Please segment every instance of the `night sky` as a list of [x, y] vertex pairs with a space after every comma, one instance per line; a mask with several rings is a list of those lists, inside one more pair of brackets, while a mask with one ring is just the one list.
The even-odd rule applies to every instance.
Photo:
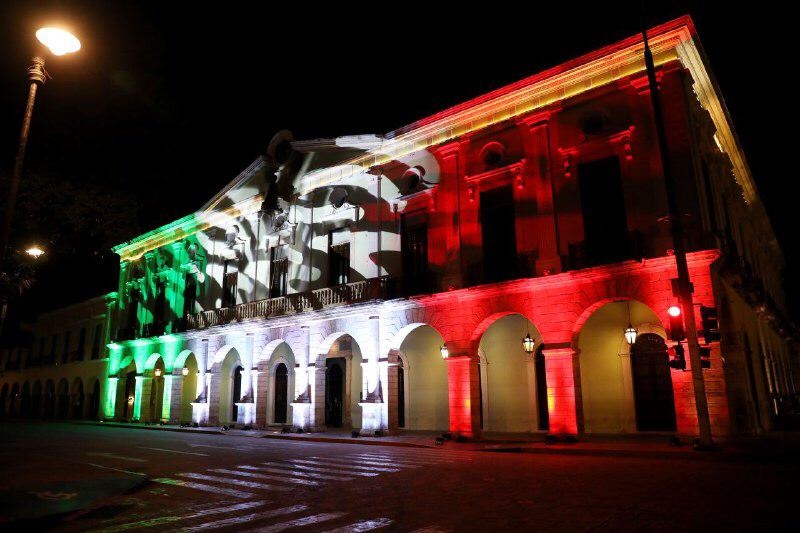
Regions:
[[[47, 60], [52, 79], [43, 87], [35, 110], [25, 172], [123, 195], [136, 205], [137, 224], [116, 230], [124, 240], [194, 211], [263, 151], [276, 130], [288, 128], [300, 139], [366, 133], [383, 133], [639, 31], [640, 2], [559, 3], [563, 10], [546, 10], [537, 2], [520, 11], [520, 2], [489, 2], [474, 11], [464, 7], [433, 8], [434, 3], [383, 2], [378, 5], [392, 16], [377, 16], [369, 5], [348, 8], [333, 2], [322, 8], [311, 2], [258, 3], [258, 7], [240, 2], [25, 2], [17, 0], [0, 3], [0, 175], [10, 175], [26, 92], [26, 69], [36, 48], [35, 28], [60, 20], [72, 27], [84, 45], [79, 54]], [[779, 138], [773, 122], [790, 114], [774, 105], [789, 101], [784, 76], [790, 19], [761, 1], [752, 12], [722, 2], [652, 2], [648, 7], [651, 25], [690, 12], [719, 81], [763, 198], [790, 263], [787, 279], [798, 271], [797, 236], [788, 213], [792, 198], [780, 189], [787, 172], [788, 138]], [[60, 248], [42, 268], [39, 286], [30, 297], [53, 306], [114, 289], [114, 258], [98, 253], [95, 259], [76, 258]], [[70, 243], [52, 242], [57, 249]]]

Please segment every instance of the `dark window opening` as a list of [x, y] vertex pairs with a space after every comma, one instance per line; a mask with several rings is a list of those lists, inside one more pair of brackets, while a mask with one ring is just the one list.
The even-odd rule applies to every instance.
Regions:
[[402, 361], [403, 360], [398, 358], [397, 374], [398, 388], [397, 387], [398, 394], [397, 405], [398, 427], [403, 428], [405, 427], [405, 373]]
[[500, 167], [505, 157], [505, 149], [503, 145], [498, 142], [493, 141], [484, 146], [481, 150], [480, 155], [481, 160], [483, 163], [486, 170]]
[[140, 297], [140, 292], [137, 288], [130, 291], [127, 320], [125, 335], [122, 336], [122, 340], [134, 338], [139, 329], [139, 320], [138, 316]]
[[333, 244], [337, 232], [331, 232], [329, 235], [329, 251], [328, 255], [329, 263], [329, 285], [332, 286], [340, 285], [349, 283], [350, 279], [350, 242], [337, 244]]
[[508, 185], [481, 192], [480, 197], [480, 215], [483, 249], [484, 282], [492, 282], [513, 279], [517, 274], [517, 267], [518, 259], [516, 237], [514, 200], [512, 186]]
[[71, 332], [67, 331], [65, 334], [64, 338], [62, 358], [62, 363], [67, 362], [69, 357], [69, 351]]
[[402, 241], [401, 246], [403, 285], [406, 293], [411, 294], [425, 293], [430, 292], [433, 288], [430, 282], [428, 263], [428, 229], [427, 220], [423, 214], [410, 214], [402, 216], [401, 223]]
[[46, 337], [42, 336], [39, 339], [39, 349], [38, 351], [39, 359], [43, 359], [45, 355], [45, 338]]
[[231, 415], [231, 422], [235, 424], [238, 420], [238, 407], [237, 403], [241, 402], [241, 391], [243, 367], [237, 366], [232, 377]]
[[288, 284], [288, 259], [283, 256], [282, 250], [278, 247], [273, 247], [271, 251], [270, 298], [286, 296]]
[[545, 358], [543, 354], [543, 345], [540, 344], [535, 353], [534, 366], [536, 389], [538, 424], [538, 430], [549, 430], [549, 407], [547, 389], [546, 366]]
[[578, 178], [583, 219], [584, 235], [583, 251], [587, 264], [581, 266], [589, 266], [628, 259], [630, 255], [627, 230], [627, 222], [621, 171], [619, 158], [615, 156], [578, 165]]
[[224, 264], [222, 294], [222, 308], [233, 307], [236, 303], [236, 298], [238, 278], [238, 272], [229, 272], [233, 267], [228, 260]]
[[345, 397], [345, 374], [346, 362], [345, 358], [328, 358], [326, 362], [325, 387], [325, 423], [327, 427], [342, 427], [344, 418], [343, 413]]
[[153, 334], [161, 334], [164, 332], [164, 328], [166, 300], [166, 292], [165, 283], [159, 281], [156, 283], [155, 292], [155, 298], [153, 314], [154, 315], [153, 322], [153, 327], [154, 329]]
[[98, 359], [100, 355], [100, 349], [102, 341], [103, 328], [103, 324], [97, 324], [94, 329], [94, 334], [93, 338], [91, 358], [94, 359]]
[[183, 307], [182, 320], [185, 320], [186, 315], [191, 315], [195, 313], [195, 309], [197, 293], [196, 277], [194, 273], [190, 273], [185, 275], [185, 281], [183, 295]]
[[57, 334], [53, 334], [51, 338], [51, 343], [50, 350], [49, 359], [51, 363], [55, 362], [57, 345]]
[[283, 424], [287, 423], [288, 400], [288, 369], [284, 363], [280, 363], [276, 368], [274, 383], [274, 423], [279, 424]]
[[83, 327], [80, 329], [76, 356], [77, 360], [83, 360], [85, 352], [86, 330], [87, 328]]

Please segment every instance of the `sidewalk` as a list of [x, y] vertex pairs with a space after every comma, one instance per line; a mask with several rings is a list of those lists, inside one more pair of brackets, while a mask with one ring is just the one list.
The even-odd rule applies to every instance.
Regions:
[[399, 435], [374, 437], [366, 436], [352, 437], [349, 431], [335, 430], [311, 433], [284, 433], [279, 430], [246, 430], [236, 429], [224, 430], [214, 427], [181, 427], [177, 425], [147, 425], [139, 423], [74, 421], [78, 424], [163, 431], [225, 435], [298, 441], [422, 448], [440, 448], [452, 450], [510, 453], [551, 454], [564, 455], [669, 459], [763, 461], [792, 461], [800, 459], [800, 433], [785, 432], [772, 434], [767, 437], [744, 439], [722, 443], [717, 451], [695, 451], [689, 441], [676, 446], [669, 443], [668, 436], [635, 435], [615, 436], [592, 436], [576, 442], [565, 442], [545, 443], [544, 435], [516, 436], [503, 435], [495, 436], [489, 435], [479, 441], [460, 442], [437, 439], [442, 434], [437, 432], [410, 432]]

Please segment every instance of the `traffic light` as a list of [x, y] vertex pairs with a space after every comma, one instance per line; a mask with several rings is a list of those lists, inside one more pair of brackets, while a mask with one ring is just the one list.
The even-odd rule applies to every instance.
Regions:
[[685, 337], [685, 333], [681, 309], [678, 305], [673, 305], [668, 309], [669, 323], [669, 338], [674, 341], [681, 342]]
[[670, 368], [678, 370], [686, 370], [686, 363], [684, 349], [682, 345], [679, 343], [673, 347], [668, 349], [668, 353], [670, 357], [669, 364]]
[[702, 369], [709, 369], [711, 366], [711, 362], [710, 358], [711, 354], [711, 349], [709, 347], [699, 346], [700, 360], [700, 365]]
[[717, 308], [711, 307], [701, 306], [700, 310], [703, 334], [706, 343], [715, 342], [720, 340], [720, 335]]

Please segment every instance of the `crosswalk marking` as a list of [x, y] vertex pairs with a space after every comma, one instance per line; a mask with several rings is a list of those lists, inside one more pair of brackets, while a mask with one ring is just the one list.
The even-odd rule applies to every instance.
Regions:
[[257, 531], [261, 533], [276, 533], [287, 529], [299, 527], [306, 527], [311, 525], [336, 519], [346, 515], [346, 513], [340, 512], [333, 513], [322, 513], [285, 522], [262, 528], [257, 528], [250, 531]]
[[379, 518], [372, 520], [366, 520], [357, 522], [338, 528], [325, 531], [324, 533], [360, 533], [389, 526], [394, 522], [390, 519], [386, 518]]
[[308, 505], [293, 505], [295, 506], [281, 508], [259, 513], [255, 513], [243, 516], [238, 516], [217, 521], [204, 523], [199, 525], [183, 528], [180, 530], [185, 532], [207, 530], [247, 523], [253, 521], [266, 519], [300, 512], [308, 509]]
[[317, 482], [305, 479], [299, 479], [283, 476], [265, 474], [249, 472], [241, 472], [243, 471], [220, 468], [221, 469], [209, 469], [210, 472], [235, 475], [240, 476], [277, 481], [312, 486], [320, 485]]
[[390, 473], [393, 472], [398, 472], [401, 470], [392, 467], [379, 465], [375, 466], [365, 466], [363, 460], [357, 460], [359, 464], [354, 464], [354, 462], [345, 458], [311, 457], [308, 459], [315, 459], [318, 461], [310, 461], [304, 460], [304, 462], [315, 464], [320, 464], [319, 461], [324, 461], [323, 464], [337, 467], [345, 467], [360, 470], [384, 472]]
[[172, 453], [191, 455], [204, 456], [208, 457], [210, 455], [204, 453], [175, 450], [154, 447], [138, 446], [138, 448], [142, 449], [146, 449], [158, 451], [162, 451]]
[[228, 513], [251, 509], [263, 506], [270, 502], [264, 501], [254, 501], [250, 502], [245, 502], [232, 505], [204, 510], [190, 514], [179, 516], [164, 516], [108, 527], [108, 526], [96, 531], [101, 531], [107, 533], [114, 533], [134, 529], [139, 529], [164, 525], [170, 523], [204, 517], [211, 515]]
[[352, 456], [352, 460], [362, 461], [379, 466], [394, 467], [399, 467], [418, 468], [422, 466], [426, 466], [436, 464], [435, 462], [426, 461], [424, 462], [410, 461], [402, 459], [395, 459], [371, 457]]
[[240, 486], [255, 489], [281, 491], [288, 491], [292, 489], [291, 488], [279, 486], [255, 482], [234, 479], [197, 473], [180, 473], [177, 476], [205, 481], [209, 481]]
[[350, 481], [354, 478], [343, 476], [336, 476], [321, 474], [314, 472], [308, 472], [296, 470], [295, 471], [291, 465], [281, 465], [285, 468], [279, 468], [263, 467], [248, 465], [240, 465], [236, 468], [268, 472], [283, 475], [288, 473], [294, 476], [308, 477], [316, 479], [340, 481]]
[[[323, 467], [321, 466], [312, 466], [299, 463], [300, 460], [292, 460], [288, 462], [293, 463], [293, 467], [300, 470], [317, 471], [325, 473], [351, 475], [355, 475], [365, 477], [374, 477], [379, 475], [378, 473], [370, 472], [357, 472]], [[261, 463], [270, 466], [276, 466], [276, 463]], [[315, 462], [305, 461], [315, 465], [319, 464]]]
[[158, 478], [152, 480], [155, 482], [170, 485], [180, 486], [215, 493], [228, 495], [244, 499], [254, 497], [253, 493], [232, 489], [219, 487], [193, 482], [168, 478]]

